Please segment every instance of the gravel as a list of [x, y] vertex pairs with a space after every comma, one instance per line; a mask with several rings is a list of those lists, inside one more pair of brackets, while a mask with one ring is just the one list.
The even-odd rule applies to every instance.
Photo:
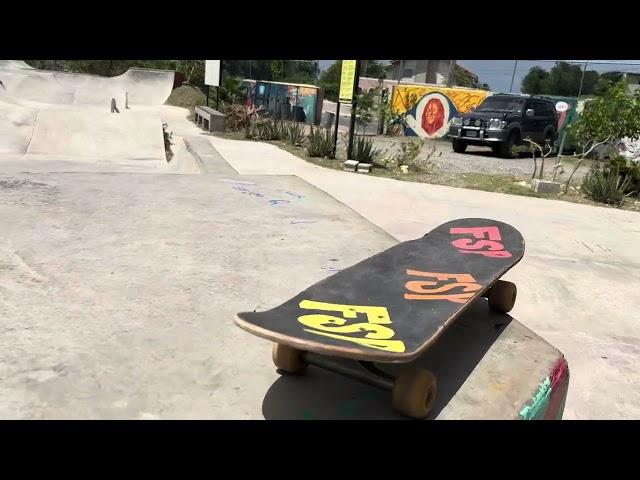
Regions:
[[[429, 160], [435, 164], [438, 171], [450, 173], [468, 173], [475, 172], [488, 174], [509, 175], [524, 179], [530, 179], [533, 172], [534, 164], [531, 154], [522, 152], [518, 158], [508, 159], [495, 156], [489, 147], [477, 146], [468, 146], [467, 151], [461, 154], [453, 151], [450, 142], [441, 140], [427, 141], [416, 161], [422, 163]], [[398, 143], [415, 140], [415, 137], [392, 137], [378, 136], [373, 138], [375, 147], [381, 151], [392, 152], [398, 149]], [[552, 175], [554, 166], [558, 158], [553, 156], [545, 158], [545, 165], [544, 178], [550, 179]], [[564, 160], [562, 169], [556, 177], [556, 181], [564, 181], [571, 172], [573, 165]], [[583, 165], [574, 176], [573, 184], [577, 184], [579, 180], [588, 170], [588, 165]], [[541, 162], [538, 158], [538, 168]]]

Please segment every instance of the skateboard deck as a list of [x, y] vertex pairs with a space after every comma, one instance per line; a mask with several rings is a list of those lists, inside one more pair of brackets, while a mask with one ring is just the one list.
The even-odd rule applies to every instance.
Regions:
[[242, 312], [237, 315], [236, 325], [260, 337], [304, 351], [365, 361], [388, 362], [408, 362], [419, 356], [472, 301], [487, 292], [495, 282], [518, 262], [524, 254], [524, 240], [520, 233], [510, 225], [493, 220], [478, 218], [464, 218], [443, 224], [419, 239], [403, 242], [320, 281], [279, 306], [264, 312]]

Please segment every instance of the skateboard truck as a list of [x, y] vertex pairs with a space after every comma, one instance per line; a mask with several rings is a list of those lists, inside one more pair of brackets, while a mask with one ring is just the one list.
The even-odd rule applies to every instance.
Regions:
[[409, 417], [422, 419], [428, 416], [432, 408], [437, 395], [437, 383], [435, 375], [428, 370], [411, 368], [405, 369], [396, 377], [380, 369], [372, 362], [350, 360], [346, 359], [336, 360], [330, 357], [310, 352], [305, 352], [283, 344], [274, 344], [272, 351], [273, 360], [280, 373], [291, 374], [304, 374], [309, 364], [362, 382], [392, 392], [392, 404], [399, 413]]

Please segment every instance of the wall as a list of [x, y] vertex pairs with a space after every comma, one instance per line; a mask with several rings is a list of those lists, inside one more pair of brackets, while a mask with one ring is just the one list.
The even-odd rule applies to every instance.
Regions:
[[[457, 87], [450, 88], [433, 85], [411, 85], [406, 84], [393, 87], [392, 108], [395, 113], [409, 112], [406, 118], [408, 126], [405, 130], [405, 135], [427, 138], [436, 138], [443, 137], [448, 131], [448, 125], [451, 119], [462, 114], [466, 113], [483, 102], [492, 92], [482, 90]], [[571, 97], [547, 96], [558, 105], [562, 102], [567, 104], [567, 110], [563, 112], [558, 112], [558, 145], [568, 125], [576, 120], [584, 103], [581, 99], [579, 104], [577, 98]], [[568, 136], [564, 146], [564, 151], [571, 151], [576, 147]], [[415, 95], [415, 102], [411, 101], [412, 95]]]
[[315, 124], [319, 123], [322, 110], [322, 90], [316, 87], [277, 82], [257, 81], [245, 79], [244, 84], [247, 89], [247, 97], [246, 102], [247, 106], [264, 106], [265, 110], [276, 119], [293, 120], [294, 116], [293, 110], [298, 107], [304, 111], [304, 120], [298, 120], [306, 123]]
[[[450, 88], [431, 85], [401, 85], [393, 87], [392, 108], [395, 113], [405, 113], [408, 109], [407, 122], [409, 126], [405, 130], [405, 135], [432, 138], [442, 137], [447, 133], [449, 121], [453, 118], [467, 112], [473, 107], [479, 105], [491, 92], [480, 90], [457, 87]], [[415, 102], [410, 101], [415, 94]]]

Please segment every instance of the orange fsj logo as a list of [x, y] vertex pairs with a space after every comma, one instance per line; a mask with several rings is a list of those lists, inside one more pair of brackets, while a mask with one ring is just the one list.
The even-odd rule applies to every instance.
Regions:
[[447, 300], [456, 303], [465, 303], [478, 291], [482, 288], [470, 274], [464, 273], [448, 273], [426, 272], [408, 269], [407, 274], [411, 276], [423, 277], [421, 280], [410, 280], [405, 285], [406, 289], [412, 293], [405, 293], [404, 298], [408, 300]]

